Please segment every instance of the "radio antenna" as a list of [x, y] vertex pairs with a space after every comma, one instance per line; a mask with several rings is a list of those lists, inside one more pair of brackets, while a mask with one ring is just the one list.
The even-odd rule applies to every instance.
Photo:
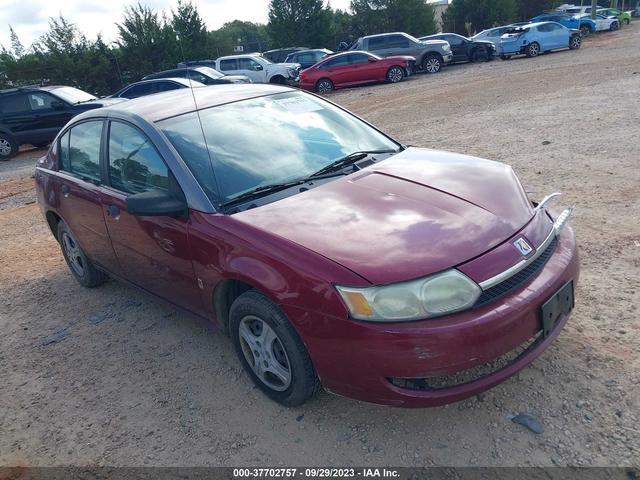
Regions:
[[205, 148], [209, 161], [211, 173], [216, 189], [217, 205], [218, 209], [222, 205], [221, 196], [221, 191], [214, 171], [212, 158], [208, 145], [195, 94], [191, 76], [189, 74], [188, 66], [182, 42], [181, 34], [177, 32], [176, 37], [180, 50], [185, 72], [185, 77], [189, 84], [189, 88], [194, 105], [195, 112], [198, 120]]

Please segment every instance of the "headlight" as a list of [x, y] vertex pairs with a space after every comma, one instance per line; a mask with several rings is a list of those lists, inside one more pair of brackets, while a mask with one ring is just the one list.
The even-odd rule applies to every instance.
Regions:
[[466, 276], [457, 270], [453, 269], [426, 278], [383, 286], [359, 288], [336, 286], [339, 293], [345, 302], [352, 317], [356, 319], [380, 322], [419, 320], [455, 312], [469, 308], [475, 303], [481, 293], [480, 287]]
[[443, 48], [444, 51], [451, 51], [451, 49], [450, 44], [446, 44]]
[[288, 68], [287, 71], [289, 77], [293, 78], [297, 77], [297, 69], [293, 68]]

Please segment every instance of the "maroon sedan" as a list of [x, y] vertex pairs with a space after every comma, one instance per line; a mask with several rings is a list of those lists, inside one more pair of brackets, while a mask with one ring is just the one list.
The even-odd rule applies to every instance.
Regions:
[[96, 287], [113, 276], [210, 320], [230, 336], [246, 372], [270, 398], [285, 405], [300, 405], [319, 389], [375, 403], [412, 407], [437, 405], [459, 400], [494, 386], [530, 363], [557, 337], [568, 318], [579, 273], [575, 237], [567, 222], [570, 210], [557, 215], [546, 209], [553, 194], [537, 203], [528, 198], [510, 166], [458, 154], [403, 146], [352, 114], [314, 95], [275, 85], [230, 85], [169, 92], [86, 112], [66, 125], [36, 168], [38, 202], [74, 277], [85, 287]]
[[349, 51], [330, 56], [300, 73], [300, 87], [307, 90], [325, 93], [335, 89], [369, 83], [384, 82], [396, 83], [401, 81], [412, 73], [416, 58], [408, 56], [391, 56], [382, 58], [365, 51]]

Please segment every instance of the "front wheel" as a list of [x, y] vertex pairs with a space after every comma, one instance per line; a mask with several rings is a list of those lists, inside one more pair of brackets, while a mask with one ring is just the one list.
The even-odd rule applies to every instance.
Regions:
[[9, 135], [0, 133], [0, 161], [5, 161], [10, 159], [17, 154], [19, 146], [13, 137]]
[[252, 289], [239, 296], [232, 304], [229, 319], [231, 336], [237, 354], [244, 368], [258, 387], [271, 399], [285, 406], [298, 406], [316, 394], [321, 387], [308, 353], [297, 333], [283, 312], [265, 296]]
[[612, 22], [612, 24], [610, 26], [610, 31], [617, 31], [619, 29], [619, 25], [618, 22]]
[[441, 58], [437, 55], [432, 54], [429, 55], [423, 60], [422, 67], [425, 72], [430, 74], [437, 73], [441, 70], [442, 66], [442, 62]]
[[579, 49], [581, 46], [581, 37], [577, 35], [575, 35], [571, 37], [569, 44], [569, 48], [572, 50]]
[[386, 77], [388, 82], [391, 83], [397, 83], [403, 80], [405, 73], [403, 68], [398, 66], [393, 66], [395, 67], [391, 67], [387, 73]]
[[82, 286], [89, 288], [94, 288], [104, 283], [107, 278], [103, 272], [95, 268], [78, 243], [75, 237], [65, 222], [61, 220], [58, 224], [57, 229], [57, 238], [60, 243], [64, 258], [69, 268], [76, 279]]
[[316, 92], [321, 93], [328, 93], [334, 90], [334, 85], [332, 81], [328, 79], [325, 78], [318, 81], [316, 85]]
[[586, 37], [587, 36], [591, 33], [590, 29], [587, 25], [583, 25], [579, 27], [582, 34], [582, 36]]
[[525, 52], [527, 57], [537, 57], [540, 53], [540, 47], [538, 43], [534, 42], [529, 44], [526, 48]]

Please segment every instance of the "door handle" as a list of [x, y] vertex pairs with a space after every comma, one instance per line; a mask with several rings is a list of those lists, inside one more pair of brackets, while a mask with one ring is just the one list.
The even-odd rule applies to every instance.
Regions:
[[109, 205], [107, 208], [107, 215], [112, 217], [115, 221], [119, 220], [120, 216], [120, 208], [114, 205]]
[[65, 184], [64, 183], [61, 187], [61, 191], [63, 195], [64, 198], [66, 198], [69, 196], [70, 190], [69, 186]]

